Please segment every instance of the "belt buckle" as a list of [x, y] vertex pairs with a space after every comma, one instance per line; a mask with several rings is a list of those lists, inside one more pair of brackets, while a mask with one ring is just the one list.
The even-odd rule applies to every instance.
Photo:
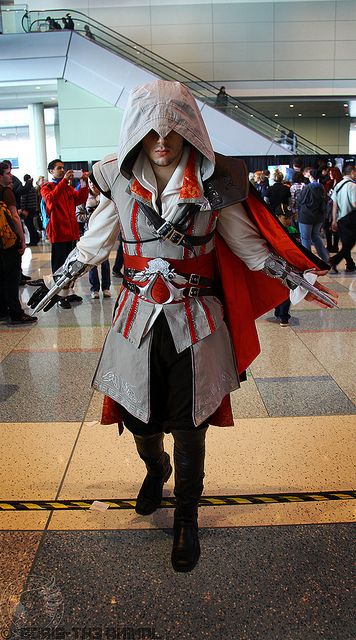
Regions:
[[197, 287], [191, 287], [189, 288], [188, 297], [197, 297], [199, 294], [199, 288]]
[[168, 240], [177, 246], [181, 244], [184, 238], [185, 234], [178, 231], [173, 226], [170, 222], [165, 222], [157, 231], [160, 237], [164, 239], [164, 240]]
[[191, 274], [188, 282], [189, 284], [198, 285], [200, 281], [200, 275], [198, 274]]

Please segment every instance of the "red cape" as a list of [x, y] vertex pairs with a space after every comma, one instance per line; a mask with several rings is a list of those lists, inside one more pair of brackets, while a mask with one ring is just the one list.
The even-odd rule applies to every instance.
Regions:
[[[284, 285], [260, 271], [250, 271], [244, 263], [232, 252], [219, 234], [216, 235], [216, 255], [223, 293], [223, 300], [226, 322], [231, 335], [239, 374], [243, 373], [260, 352], [260, 348], [255, 320], [288, 298], [288, 290]], [[243, 205], [248, 216], [271, 247], [271, 251], [284, 259], [299, 271], [313, 268], [328, 269], [326, 264], [291, 238], [279, 221], [269, 210], [257, 194], [253, 191]], [[210, 423], [219, 426], [233, 426], [233, 419], [229, 396], [226, 396], [217, 410], [210, 419]], [[122, 423], [118, 403], [105, 395], [101, 424], [111, 424], [118, 421], [121, 433]]]

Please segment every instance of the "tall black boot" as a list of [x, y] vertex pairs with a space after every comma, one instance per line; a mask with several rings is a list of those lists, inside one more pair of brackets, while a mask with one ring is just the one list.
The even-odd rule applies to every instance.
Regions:
[[142, 436], [134, 435], [137, 450], [141, 458], [146, 463], [147, 473], [137, 498], [135, 511], [141, 515], [148, 515], [152, 513], [157, 509], [161, 502], [162, 497], [163, 485], [168, 479], [172, 472], [169, 455], [164, 452], [163, 443], [163, 433], [146, 436]]
[[198, 533], [198, 502], [203, 490], [206, 427], [195, 431], [173, 431], [174, 443], [175, 487], [174, 491], [177, 502], [174, 517], [174, 539], [171, 559], [174, 570], [178, 572], [189, 572], [196, 566], [200, 555], [200, 547]]

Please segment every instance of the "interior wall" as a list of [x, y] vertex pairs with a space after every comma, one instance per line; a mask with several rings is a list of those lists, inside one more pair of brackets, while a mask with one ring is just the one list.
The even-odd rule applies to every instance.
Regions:
[[[223, 84], [235, 81], [251, 80], [271, 82], [285, 80], [330, 80], [331, 89], [333, 80], [355, 79], [356, 59], [356, 0], [334, 0], [287, 2], [242, 2], [235, 0], [228, 2], [200, 0], [190, 3], [180, 3], [173, 0], [74, 0], [71, 10], [80, 10], [115, 30], [204, 79]], [[30, 0], [28, 4], [30, 10], [47, 9], [48, 3], [44, 0]], [[57, 1], [51, 2], [51, 8], [67, 8], [69, 3]]]
[[349, 154], [349, 118], [299, 118], [280, 118], [281, 125], [287, 130], [293, 130], [296, 134], [301, 136], [308, 140], [313, 142], [320, 147], [327, 150], [330, 154], [341, 153]]
[[65, 80], [58, 80], [59, 142], [62, 161], [89, 161], [101, 159], [108, 154], [115, 152], [117, 149], [123, 110], [112, 106], [105, 101]]

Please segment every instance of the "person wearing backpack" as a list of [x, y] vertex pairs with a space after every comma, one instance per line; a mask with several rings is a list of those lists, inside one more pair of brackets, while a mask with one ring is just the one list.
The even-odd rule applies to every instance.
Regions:
[[26, 245], [23, 231], [20, 219], [17, 212], [15, 196], [11, 187], [12, 183], [11, 170], [7, 164], [2, 162], [0, 164], [0, 320], [9, 320], [11, 324], [30, 324], [36, 322], [38, 318], [27, 315], [22, 309], [19, 298], [19, 286], [21, 274], [21, 256], [24, 252]]
[[317, 252], [321, 259], [327, 262], [329, 259], [329, 254], [324, 244], [320, 234], [320, 230], [325, 218], [326, 212], [326, 200], [324, 188], [317, 181], [317, 169], [310, 169], [306, 176], [311, 182], [302, 189], [297, 200], [298, 212], [298, 221], [300, 232], [302, 246], [310, 250], [313, 243]]

